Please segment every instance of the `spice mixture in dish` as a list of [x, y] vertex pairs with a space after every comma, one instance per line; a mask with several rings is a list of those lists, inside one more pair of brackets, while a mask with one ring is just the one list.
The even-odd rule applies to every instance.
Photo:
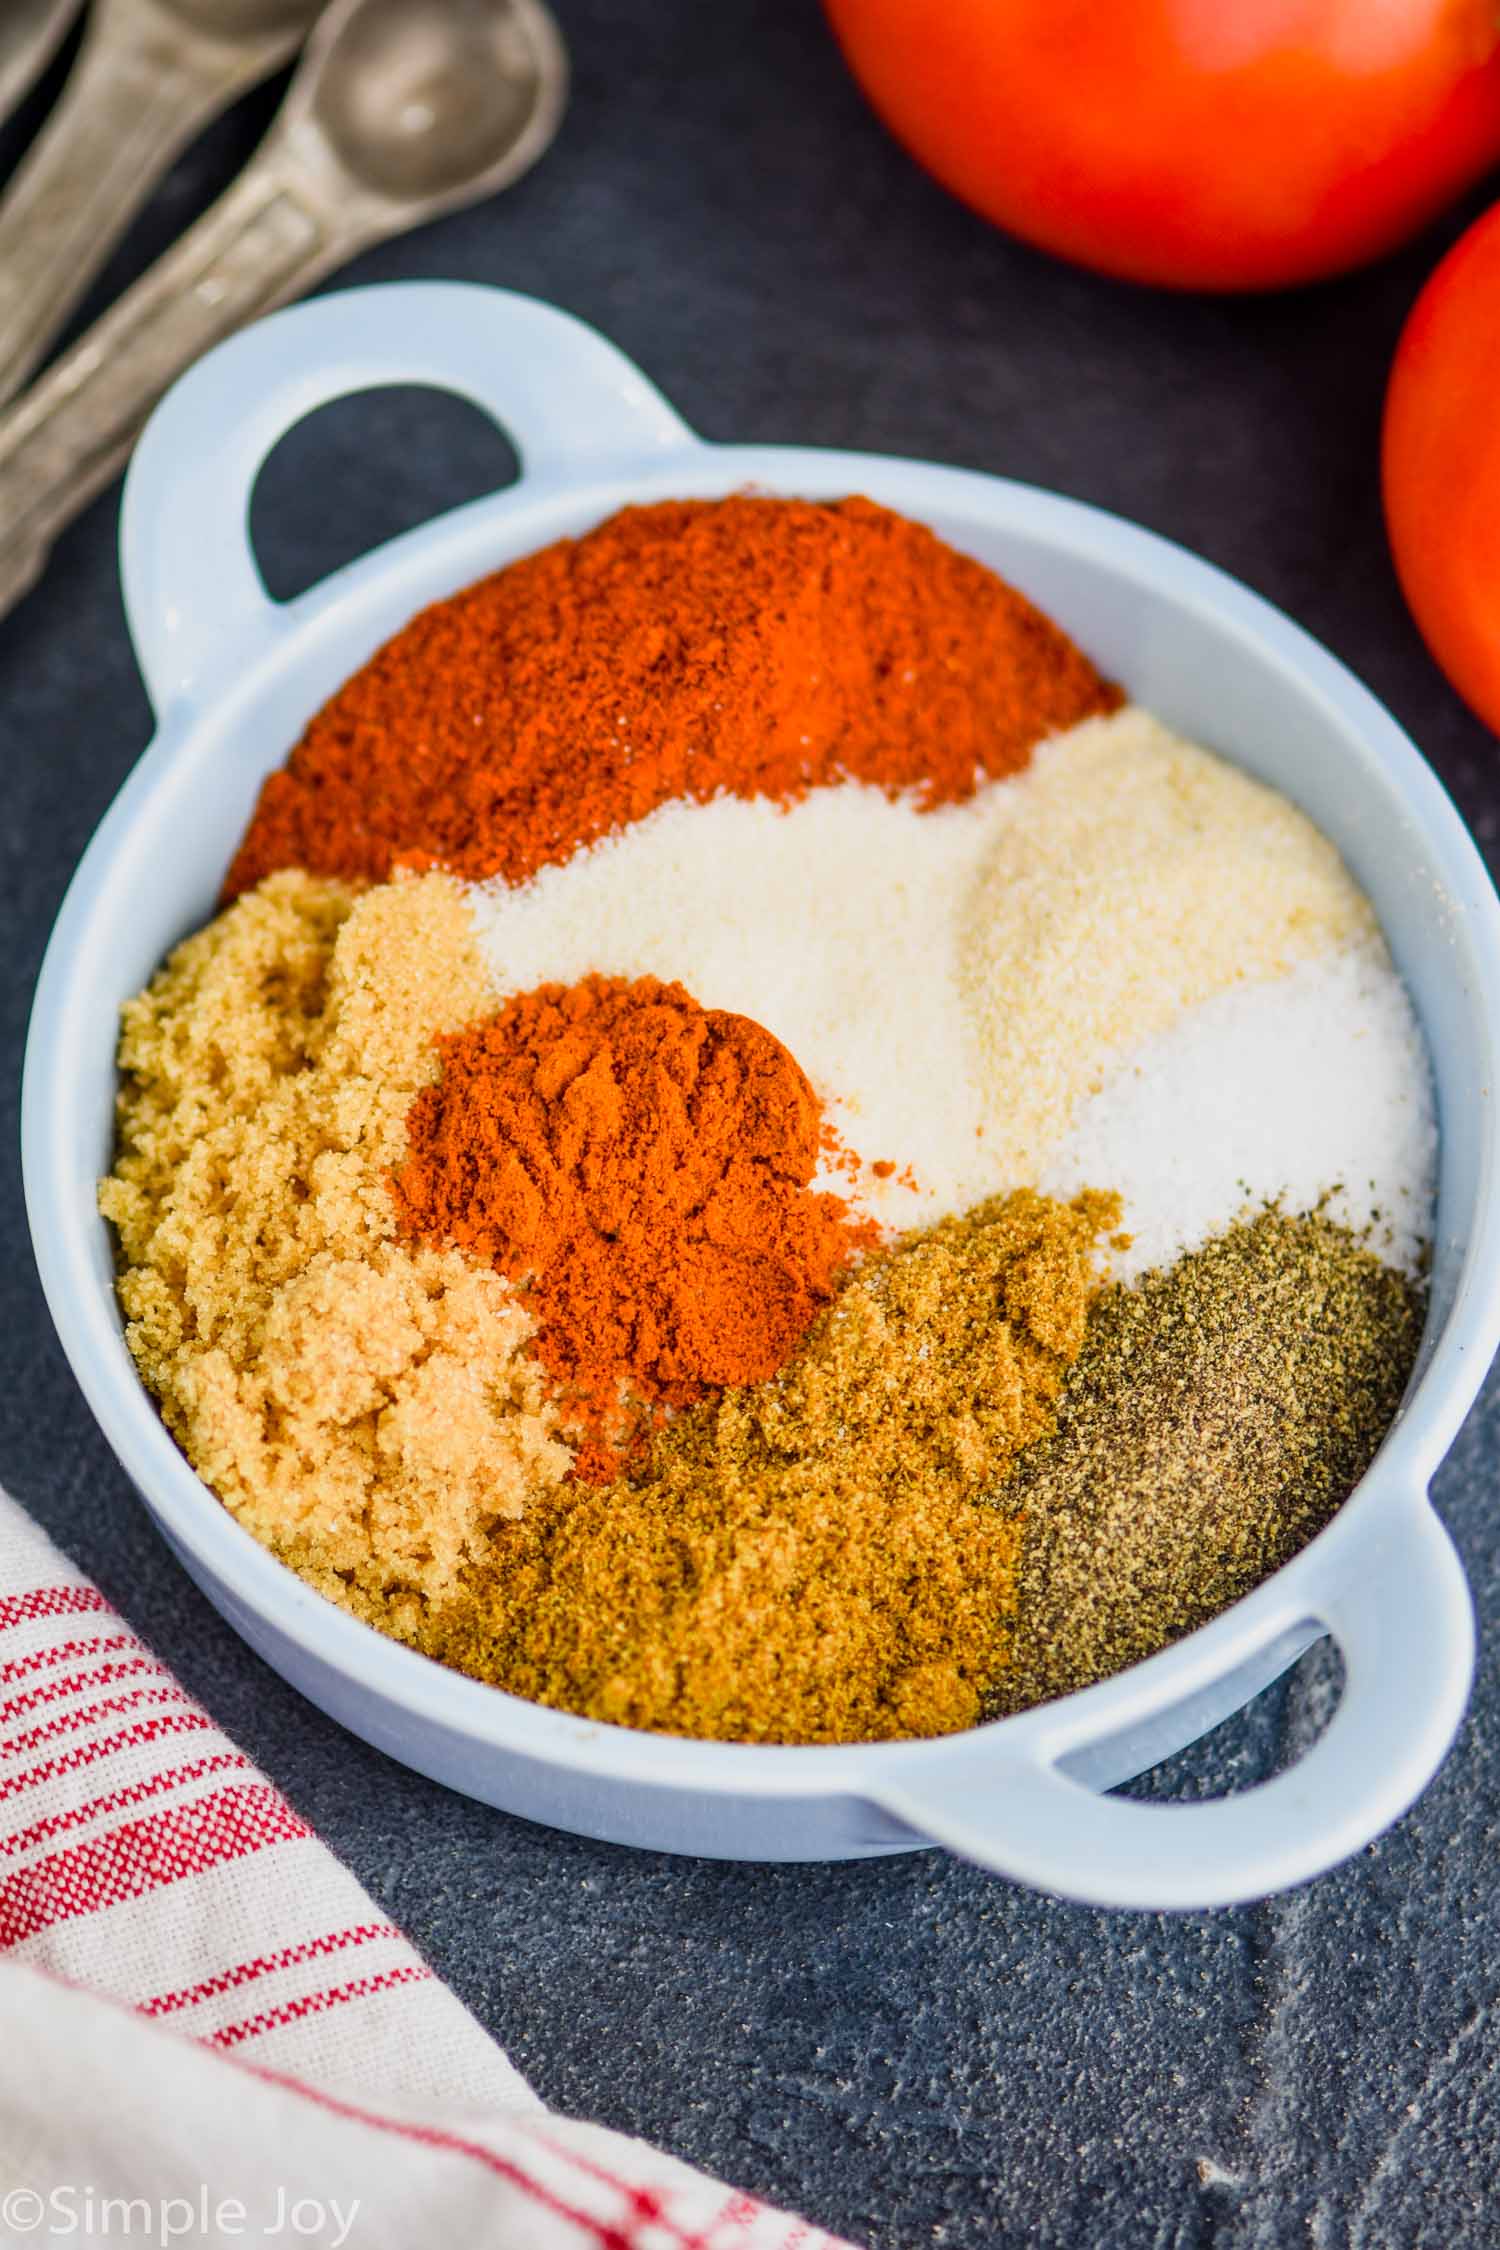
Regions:
[[1329, 841], [1287, 800], [1125, 701], [1054, 624], [980, 564], [872, 502], [741, 498], [630, 509], [424, 611], [334, 695], [266, 786], [226, 879], [223, 908], [124, 1010], [117, 1158], [100, 1200], [117, 1233], [129, 1348], [189, 1462], [257, 1539], [359, 1618], [480, 1679], [588, 1719], [736, 1741], [829, 1742], [944, 1733], [1084, 1686], [1154, 1652], [1257, 1584], [1323, 1526], [1365, 1471], [1397, 1409], [1419, 1344], [1437, 1143], [1425, 1047], [1371, 908]]

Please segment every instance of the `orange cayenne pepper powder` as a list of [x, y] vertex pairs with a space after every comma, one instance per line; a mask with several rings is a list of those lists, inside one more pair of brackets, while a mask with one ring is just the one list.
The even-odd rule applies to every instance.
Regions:
[[853, 1221], [841, 1197], [812, 1189], [824, 1123], [816, 1095], [794, 1058], [770, 1033], [745, 1016], [704, 1009], [677, 983], [592, 976], [572, 986], [549, 985], [513, 998], [495, 1015], [439, 1041], [442, 1078], [419, 1094], [407, 1116], [411, 1155], [391, 1182], [403, 1231], [436, 1243], [459, 1245], [529, 1287], [539, 1349], [583, 1435], [574, 1473], [590, 1483], [609, 1479], [659, 1408], [685, 1406], [718, 1386], [759, 1381], [776, 1373], [833, 1293], [835, 1278], [857, 1249], [879, 1238], [873, 1223]]
[[387, 878], [396, 864], [441, 865], [471, 880], [499, 875], [512, 884], [677, 797], [703, 801], [720, 792], [790, 801], [818, 785], [854, 777], [935, 805], [971, 795], [980, 780], [1021, 770], [1041, 737], [1117, 707], [1121, 698], [1049, 619], [991, 572], [915, 523], [859, 497], [820, 503], [745, 496], [624, 509], [581, 539], [560, 542], [423, 611], [341, 688], [313, 720], [284, 768], [270, 777], [225, 883], [226, 900], [285, 866], [354, 880]]

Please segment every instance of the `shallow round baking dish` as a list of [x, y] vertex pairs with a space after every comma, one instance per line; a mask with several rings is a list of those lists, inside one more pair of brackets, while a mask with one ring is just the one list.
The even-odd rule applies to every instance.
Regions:
[[[1100, 1905], [1198, 1908], [1250, 1898], [1312, 1876], [1364, 1844], [1406, 1807], [1438, 1766], [1462, 1717], [1474, 1658], [1472, 1610], [1461, 1566], [1426, 1494], [1500, 1340], [1500, 1201], [1497, 1197], [1493, 1027], [1500, 1021], [1500, 908], [1477, 852], [1435, 777], [1388, 715], [1340, 665], [1271, 607], [1183, 550], [1100, 512], [1011, 482], [882, 456], [701, 443], [631, 363], [581, 323], [532, 300], [474, 287], [418, 283], [349, 292], [281, 313], [223, 346], [175, 387], [142, 437], [126, 486], [122, 530], [123, 597], [159, 731], [91, 843], [60, 912], [37, 991], [26, 1065], [22, 1143], [30, 1223], [47, 1298], [74, 1372], [113, 1446], [186, 1569], [247, 1642], [316, 1704], [399, 1760], [496, 1806], [602, 1839], [753, 1861], [867, 1856], [935, 1842], [1017, 1880]], [[858, 491], [919, 518], [1023, 587], [1143, 704], [1289, 794], [1337, 843], [1375, 903], [1430, 1040], [1442, 1127], [1441, 1185], [1428, 1331], [1406, 1401], [1369, 1474], [1325, 1533], [1253, 1594], [1149, 1663], [1058, 1703], [942, 1741], [846, 1747], [760, 1747], [677, 1740], [591, 1724], [466, 1680], [385, 1639], [319, 1598], [251, 1539], [189, 1470], [137, 1379], [123, 1341], [94, 1185], [111, 1160], [117, 1010], [181, 936], [205, 921], [260, 782], [332, 689], [419, 606], [628, 502], [745, 488], [816, 497]], [[393, 382], [430, 384], [469, 397], [507, 429], [522, 459], [519, 483], [400, 538], [284, 607], [267, 599], [247, 539], [248, 498], [260, 466], [281, 434], [324, 400]], [[1346, 1683], [1335, 1719], [1298, 1765], [1258, 1788], [1217, 1802], [1157, 1806], [1102, 1794], [1218, 1724], [1327, 1630], [1341, 1646]]]

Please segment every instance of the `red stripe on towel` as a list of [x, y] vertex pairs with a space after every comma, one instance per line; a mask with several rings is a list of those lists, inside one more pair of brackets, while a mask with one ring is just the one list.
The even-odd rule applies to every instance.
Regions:
[[0, 1707], [0, 1725], [21, 1716], [29, 1711], [63, 1699], [91, 1687], [105, 1686], [128, 1677], [151, 1674], [176, 1684], [167, 1668], [147, 1653], [101, 1664], [88, 1671], [44, 1683], [26, 1690]]
[[98, 1589], [87, 1585], [66, 1585], [39, 1589], [0, 1599], [0, 1632], [41, 1617], [107, 1611], [110, 1606]]
[[[243, 2066], [329, 2113], [432, 2149], [469, 2158], [522, 2191], [556, 2216], [571, 2224], [603, 2250], [634, 2250], [633, 2231], [621, 2223], [602, 2220], [571, 2205], [516, 2164], [477, 2141], [433, 2127], [383, 2116], [279, 2072], [248, 2062]], [[627, 2198], [634, 2192], [633, 2183], [617, 2179], [612, 2184]]]
[[154, 2017], [199, 2004], [260, 1977], [312, 1959], [382, 1939], [402, 1940], [404, 1934], [392, 1923], [376, 1923], [350, 1927], [283, 1948], [276, 1954], [251, 1959], [193, 1986], [163, 1994], [141, 2004], [141, 2013]]
[[226, 2048], [237, 2046], [247, 2039], [390, 1988], [431, 1980], [434, 1972], [424, 1963], [416, 1960], [351, 1982], [343, 1986], [295, 1998], [207, 2036], [205, 2043]]
[[120, 1752], [143, 1746], [164, 1736], [202, 1731], [217, 1731], [212, 1720], [199, 1710], [191, 1709], [137, 1722], [114, 1735], [83, 1744], [23, 1772], [0, 1778], [0, 1801]]
[[0, 1884], [0, 1947], [9, 1947], [58, 1922], [91, 1914], [278, 1844], [308, 1836], [311, 1832], [270, 1785], [244, 1785], [221, 1790], [188, 1805], [168, 1808], [26, 1868]]
[[252, 1770], [252, 1761], [240, 1752], [223, 1752], [177, 1768], [167, 1768], [135, 1784], [123, 1786], [79, 1805], [35, 1822], [31, 1827], [0, 1838], [0, 1856], [11, 1857], [38, 1844], [52, 1840], [55, 1836], [112, 1812], [124, 1810], [171, 1789], [227, 1769]]
[[89, 1640], [74, 1640], [56, 1644], [21, 1658], [13, 1659], [0, 1666], [0, 1685], [7, 1685], [22, 1677], [60, 1663], [80, 1658], [125, 1650], [149, 1653], [136, 1635], [123, 1631], [114, 1635], [97, 1636]]
[[118, 1714], [145, 1704], [169, 1704], [190, 1705], [191, 1697], [174, 1684], [166, 1687], [136, 1690], [117, 1697], [104, 1699], [84, 1708], [58, 1717], [40, 1726], [0, 1743], [0, 1759], [38, 1747], [42, 1743], [85, 1728], [98, 1722], [101, 1718]]

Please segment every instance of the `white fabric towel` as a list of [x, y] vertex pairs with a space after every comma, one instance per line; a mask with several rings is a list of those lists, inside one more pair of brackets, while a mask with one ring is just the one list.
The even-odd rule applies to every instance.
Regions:
[[0, 1492], [0, 2242], [304, 2243], [398, 2250], [426, 2241], [527, 2250], [841, 2250], [831, 2237], [718, 2183], [638, 2141], [549, 2113], [495, 2044], [340, 1863], [90, 1584]]

